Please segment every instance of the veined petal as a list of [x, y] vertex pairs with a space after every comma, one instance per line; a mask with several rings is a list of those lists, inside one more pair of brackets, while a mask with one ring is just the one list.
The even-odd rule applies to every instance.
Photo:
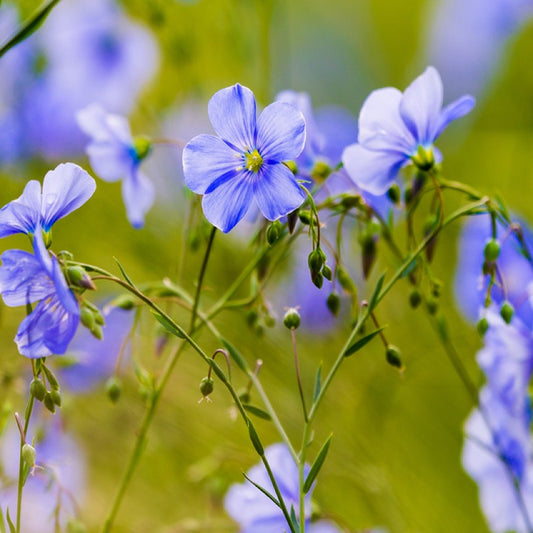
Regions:
[[394, 182], [399, 170], [407, 160], [406, 157], [395, 152], [375, 151], [367, 150], [358, 144], [348, 146], [344, 151], [342, 159], [344, 167], [355, 184], [363, 190], [378, 196], [384, 194]]
[[20, 250], [8, 250], [2, 254], [1, 258], [2, 264], [0, 267], [0, 292], [6, 305], [12, 307], [21, 306], [41, 300], [53, 294], [54, 290], [54, 285], [47, 272], [37, 258], [33, 255], [27, 252]]
[[400, 115], [415, 138], [418, 144], [424, 145], [432, 143], [435, 139], [431, 136], [435, 130], [441, 111], [443, 99], [443, 88], [441, 79], [439, 74], [434, 67], [428, 67], [423, 74], [416, 78], [407, 88], [404, 92], [400, 104]]
[[297, 158], [302, 151], [304, 146], [306, 137], [305, 126], [305, 121], [302, 113], [293, 106], [285, 102], [274, 102], [265, 108], [259, 117], [257, 124], [257, 149], [265, 161], [279, 162]]
[[469, 95], [464, 95], [448, 105], [443, 109], [441, 111], [432, 136], [435, 139], [440, 136], [444, 129], [453, 121], [469, 113], [475, 105], [475, 98]]
[[202, 134], [193, 138], [186, 146], [183, 151], [182, 161], [183, 165], [184, 179], [187, 186], [194, 192], [200, 194], [204, 194], [209, 185], [221, 176], [230, 171], [235, 170], [244, 165], [244, 157], [242, 153], [238, 152], [231, 148], [221, 139], [212, 135]]
[[42, 219], [41, 223], [44, 230], [48, 231], [57, 220], [67, 215], [81, 206], [91, 197], [96, 188], [95, 180], [82, 168], [72, 163], [59, 164], [54, 170], [48, 172], [44, 178], [42, 196]]
[[373, 150], [392, 150], [407, 154], [417, 145], [415, 139], [401, 118], [399, 108], [402, 97], [402, 93], [397, 88], [387, 87], [372, 92], [366, 99], [360, 111], [358, 141], [364, 147]]
[[214, 183], [215, 187], [210, 187], [206, 192], [202, 200], [202, 207], [205, 215], [209, 222], [220, 229], [225, 233], [229, 232], [245, 215], [251, 205], [253, 198], [253, 186], [255, 175], [251, 172], [243, 171], [234, 175], [230, 173], [226, 179], [221, 179], [219, 183]]
[[41, 185], [37, 180], [32, 180], [27, 183], [21, 196], [17, 199], [4, 206], [0, 211], [0, 238], [17, 233], [33, 233], [40, 220], [41, 210]]
[[285, 165], [278, 163], [265, 165], [262, 169], [254, 183], [254, 196], [258, 206], [265, 217], [269, 220], [275, 220], [289, 213], [301, 205], [307, 196], [297, 183], [293, 174]]
[[133, 160], [129, 148], [117, 142], [113, 143], [103, 142], [93, 142], [88, 145], [87, 152], [91, 165], [94, 171], [99, 177], [105, 181], [112, 182], [117, 181], [125, 177], [131, 167]]
[[145, 215], [152, 205], [155, 197], [155, 191], [152, 183], [137, 167], [133, 167], [131, 174], [122, 181], [122, 191], [128, 219], [134, 228], [139, 229], [144, 225], [144, 221]]
[[215, 131], [223, 140], [228, 142], [237, 148], [244, 151], [254, 148], [256, 135], [256, 102], [252, 91], [246, 87], [236, 84], [236, 85], [223, 89], [213, 95], [208, 104], [208, 115]]

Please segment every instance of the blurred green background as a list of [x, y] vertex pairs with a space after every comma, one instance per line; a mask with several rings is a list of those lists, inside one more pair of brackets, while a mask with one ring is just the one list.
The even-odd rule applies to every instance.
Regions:
[[[159, 136], [164, 120], [177, 138], [188, 140], [198, 126], [181, 127], [180, 118], [166, 119], [169, 113], [193, 101], [203, 107], [216, 90], [238, 82], [251, 88], [264, 106], [284, 88], [308, 91], [315, 105], [342, 104], [356, 116], [365, 97], [373, 89], [389, 85], [403, 88], [425, 68], [423, 46], [432, 3], [428, 1], [367, 0], [326, 2], [315, 0], [202, 0], [186, 3], [169, 0], [123, 1], [126, 12], [152, 29], [160, 45], [162, 62], [157, 75], [132, 118], [133, 132]], [[400, 282], [378, 311], [390, 341], [402, 348], [406, 369], [402, 376], [385, 363], [382, 347], [377, 341], [346, 361], [317, 417], [314, 452], [332, 431], [334, 439], [314, 495], [323, 512], [351, 532], [380, 525], [390, 532], [487, 532], [478, 504], [476, 485], [461, 469], [462, 426], [473, 404], [451, 366], [423, 309], [412, 310], [408, 303], [409, 285]], [[217, 385], [211, 403], [199, 402], [198, 384], [207, 369], [190, 349], [179, 362], [162, 401], [144, 455], [117, 520], [116, 532], [237, 531], [221, 505], [229, 484], [243, 481], [241, 473], [257, 462], [241, 421], [230, 418], [230, 397]], [[445, 174], [492, 194], [499, 192], [514, 212], [531, 218], [531, 147], [533, 140], [533, 72], [527, 68], [533, 49], [533, 27], [526, 27], [506, 48], [503, 63], [469, 119], [453, 125], [438, 144], [445, 155]], [[157, 182], [160, 194], [143, 230], [134, 231], [125, 218], [119, 185], [100, 182], [92, 201], [54, 228], [54, 250], [70, 249], [76, 258], [118, 272], [112, 256], [117, 256], [135, 281], [176, 277], [187, 211], [177, 148], [156, 147], [147, 173]], [[88, 456], [88, 486], [81, 517], [93, 532], [105, 516], [132, 445], [144, 409], [132, 369], [126, 371], [124, 395], [115, 407], [108, 402], [103, 385], [89, 395], [65, 394], [64, 418]], [[264, 360], [261, 379], [295, 443], [299, 443], [302, 422], [295, 381], [289, 332], [280, 324], [284, 309], [280, 306], [276, 325], [259, 338], [247, 326], [243, 314], [227, 311], [217, 319], [218, 328], [242, 351], [251, 365], [256, 358]], [[434, 262], [436, 274], [443, 280], [442, 311], [450, 321], [452, 337], [476, 384], [482, 381], [474, 357], [481, 340], [456, 311], [451, 285], [459, 224], [441, 237]], [[1, 306], [0, 401], [9, 400], [14, 410], [23, 411], [26, 360], [19, 356], [12, 340], [23, 312]], [[202, 307], [214, 302], [251, 257], [244, 229], [239, 236], [218, 235], [207, 274]], [[297, 332], [303, 381], [310, 395], [317, 364], [329, 368], [349, 333], [349, 322], [340, 320], [338, 327], [319, 335]], [[153, 355], [155, 328], [153, 319], [145, 312], [134, 357], [157, 374], [170, 348], [158, 359]], [[2, 172], [1, 205], [19, 195], [24, 183], [10, 171]], [[195, 252], [188, 252], [183, 279], [191, 292], [205, 243]], [[53, 164], [33, 161], [15, 173], [38, 180]], [[388, 253], [381, 253], [368, 285], [358, 287], [363, 298], [387, 265]], [[266, 443], [279, 441], [271, 423], [258, 420], [257, 428]], [[0, 243], [3, 249], [28, 246], [24, 237], [13, 237]], [[207, 350], [219, 347], [205, 331], [198, 337]], [[117, 288], [99, 285], [99, 298], [118, 294]], [[37, 2], [20, 2], [28, 13]], [[185, 323], [186, 315], [175, 314]]]

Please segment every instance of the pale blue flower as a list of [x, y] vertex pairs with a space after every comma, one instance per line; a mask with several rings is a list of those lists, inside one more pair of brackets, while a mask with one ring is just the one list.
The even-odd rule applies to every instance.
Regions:
[[475, 101], [472, 96], [464, 96], [443, 108], [443, 89], [440, 77], [435, 68], [429, 66], [425, 72], [413, 81], [403, 93], [397, 89], [390, 87], [374, 90], [363, 103], [359, 118], [358, 143], [347, 147], [344, 151], [342, 158], [344, 166], [355, 184], [362, 189], [376, 195], [384, 194], [393, 184], [400, 169], [408, 164], [421, 153], [429, 160], [437, 161], [441, 159], [440, 154], [434, 146], [434, 142], [452, 121], [467, 114], [473, 108]]
[[183, 166], [186, 185], [193, 191], [203, 195], [202, 205], [205, 216], [214, 225], [225, 232], [230, 231], [246, 214], [252, 205], [256, 205], [267, 219], [275, 220], [291, 212], [303, 203], [305, 196], [292, 173], [283, 162], [297, 158], [303, 149], [305, 141], [305, 123], [302, 114], [291, 105], [280, 102], [275, 102], [266, 107], [260, 116], [256, 119], [256, 103], [253, 92], [238, 84], [218, 91], [211, 99], [208, 106], [209, 117], [215, 131], [220, 136], [200, 135], [189, 141], [183, 152]]
[[140, 164], [147, 154], [148, 144], [144, 144], [145, 152], [140, 153], [132, 136], [129, 124], [125, 117], [105, 112], [101, 106], [94, 104], [83, 109], [77, 113], [77, 120], [80, 127], [92, 139], [87, 148], [88, 157], [95, 172], [101, 179], [110, 182], [122, 180], [122, 192], [128, 219], [134, 228], [141, 228], [144, 224], [145, 215], [153, 204], [155, 193], [153, 185], [140, 169]]

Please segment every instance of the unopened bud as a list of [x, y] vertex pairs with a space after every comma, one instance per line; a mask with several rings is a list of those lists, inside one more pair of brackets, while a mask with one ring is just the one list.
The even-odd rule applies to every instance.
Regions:
[[502, 306], [500, 310], [500, 314], [506, 324], [510, 324], [512, 320], [514, 313], [514, 308], [507, 300]]
[[387, 196], [391, 202], [397, 205], [400, 203], [401, 197], [401, 191], [398, 185], [397, 184], [393, 184], [388, 190], [387, 192]]
[[496, 261], [500, 253], [500, 246], [499, 242], [495, 239], [490, 239], [485, 243], [484, 254], [485, 260], [488, 262], [492, 262]]
[[122, 391], [122, 384], [120, 379], [114, 376], [113, 376], [107, 380], [106, 385], [106, 392], [108, 397], [113, 404], [116, 404], [120, 398]]
[[27, 443], [25, 443], [22, 447], [21, 454], [24, 462], [27, 466], [32, 467], [35, 465], [36, 457], [36, 451], [34, 447]]
[[396, 346], [389, 344], [386, 350], [386, 359], [389, 364], [401, 370], [403, 367], [400, 350]]
[[319, 247], [310, 253], [308, 257], [308, 265], [312, 273], [320, 272], [325, 262], [325, 258], [323, 253]]
[[47, 392], [47, 390], [45, 386], [41, 380], [35, 377], [30, 384], [30, 392], [33, 397], [39, 401], [43, 401], [44, 398]]
[[323, 269], [322, 267], [322, 273], [323, 277], [329, 281], [333, 280], [332, 279], [332, 272], [331, 268], [327, 265], [324, 265]]
[[80, 311], [80, 320], [82, 324], [90, 330], [95, 326], [95, 317], [93, 311], [89, 308], [83, 305]]
[[321, 289], [323, 285], [323, 276], [321, 272], [319, 272], [311, 276], [311, 278], [313, 283], [317, 288]]
[[289, 308], [286, 312], [284, 316], [283, 322], [285, 326], [289, 329], [297, 329], [300, 324], [300, 314], [296, 308]]
[[96, 288], [95, 284], [85, 270], [80, 266], [71, 266], [67, 268], [67, 275], [68, 279], [72, 285], [86, 289], [95, 290]]
[[356, 194], [347, 194], [343, 195], [340, 203], [343, 208], [348, 209], [359, 206], [361, 203], [361, 196]]
[[414, 289], [409, 296], [409, 302], [412, 308], [417, 308], [420, 304], [422, 300], [422, 297], [420, 293], [417, 289]]
[[55, 403], [50, 393], [48, 393], [44, 396], [43, 403], [47, 410], [51, 412], [51, 413], [55, 413], [56, 404]]
[[488, 318], [482, 317], [478, 322], [476, 326], [478, 332], [480, 336], [484, 336], [489, 327], [489, 323], [487, 319]]
[[102, 327], [96, 324], [90, 330], [92, 335], [99, 340], [102, 340], [103, 338], [103, 332]]
[[207, 397], [208, 396], [213, 392], [214, 388], [214, 381], [212, 378], [204, 377], [201, 381], [199, 387], [203, 397]]
[[310, 225], [312, 222], [312, 215], [310, 211], [308, 210], [299, 210], [298, 215], [299, 218], [302, 223], [306, 225]]
[[341, 303], [339, 295], [335, 292], [331, 292], [328, 297], [327, 300], [327, 306], [329, 310], [334, 316], [338, 316], [338, 314], [340, 310], [340, 305]]
[[362, 265], [363, 275], [366, 280], [369, 276], [376, 259], [377, 249], [375, 241], [373, 236], [369, 234], [362, 236], [361, 240], [362, 252]]
[[59, 407], [61, 406], [61, 396], [59, 391], [57, 390], [51, 390], [49, 394], [54, 404]]
[[282, 233], [283, 226], [278, 219], [270, 224], [267, 230], [266, 235], [268, 243], [271, 245], [275, 244], [279, 239]]

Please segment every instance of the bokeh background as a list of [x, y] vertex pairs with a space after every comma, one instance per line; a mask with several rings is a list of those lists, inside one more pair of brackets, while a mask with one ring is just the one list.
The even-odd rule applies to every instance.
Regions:
[[[446, 102], [468, 91], [478, 98], [470, 117], [450, 127], [438, 144], [445, 155], [445, 174], [492, 194], [500, 193], [514, 213], [531, 220], [531, 196], [533, 129], [533, 71], [528, 67], [533, 50], [533, 27], [527, 2], [501, 0], [488, 7], [477, 1], [315, 0], [248, 0], [146, 1], [62, 0], [35, 35], [0, 59], [0, 203], [4, 204], [20, 194], [27, 179], [39, 179], [60, 161], [72, 160], [91, 170], [84, 153], [85, 137], [74, 128], [73, 112], [95, 100], [110, 110], [130, 117], [134, 133], [184, 141], [209, 129], [206, 102], [216, 90], [238, 82], [253, 89], [260, 104], [268, 105], [283, 88], [309, 92], [315, 107], [332, 104], [343, 106], [356, 116], [368, 92], [383, 85], [404, 88], [430, 63], [442, 72]], [[478, 503], [476, 485], [461, 469], [462, 426], [473, 405], [450, 364], [423, 309], [410, 309], [408, 283], [399, 284], [378, 312], [390, 340], [402, 349], [406, 371], [401, 375], [386, 364], [381, 344], [376, 341], [345, 363], [317, 418], [314, 451], [332, 431], [332, 446], [314, 494], [323, 514], [351, 532], [379, 526], [390, 532], [487, 532]], [[207, 370], [191, 350], [182, 356], [162, 401], [145, 452], [118, 517], [116, 532], [238, 531], [221, 505], [226, 489], [257, 461], [241, 422], [232, 420], [230, 397], [218, 386], [210, 403], [199, 403], [198, 384]], [[135, 281], [179, 277], [191, 292], [206, 241], [200, 229], [198, 251], [190, 249], [191, 236], [185, 232], [190, 197], [183, 188], [179, 145], [156, 144], [144, 168], [157, 187], [157, 198], [142, 230], [133, 230], [126, 219], [119, 185], [101, 182], [89, 204], [54, 226], [54, 250], [68, 249], [78, 259], [117, 272], [116, 256]], [[83, 391], [65, 378], [61, 420], [84, 456], [86, 479], [78, 494], [82, 520], [91, 532], [99, 529], [124, 467], [144, 409], [134, 369], [137, 365], [157, 374], [171, 348], [170, 342], [157, 357], [154, 350], [162, 335], [147, 312], [142, 314], [129, 359], [122, 365], [123, 394], [116, 406], [109, 403], [102, 378]], [[296, 263], [290, 255], [264, 295], [277, 322], [260, 335], [248, 326], [245, 314], [227, 311], [217, 319], [218, 328], [239, 347], [252, 366], [257, 357], [265, 361], [260, 376], [292, 438], [298, 443], [302, 424], [292, 361], [290, 335], [280, 322], [286, 305], [303, 305], [302, 293], [291, 291]], [[481, 344], [473, 326], [460, 316], [452, 289], [460, 225], [455, 225], [440, 239], [434, 262], [435, 272], [443, 280], [442, 311], [453, 326], [450, 331], [462, 359], [477, 384], [482, 382], [473, 357]], [[0, 312], [0, 426], [14, 427], [13, 412], [23, 410], [29, 365], [11, 342], [23, 313], [1, 305]], [[303, 380], [310, 395], [317, 366], [330, 367], [351, 327], [347, 313], [321, 329], [305, 322], [297, 333]], [[217, 236], [201, 305], [213, 303], [252, 256], [248, 244], [254, 226], [245, 224], [231, 235]], [[5, 41], [25, 18], [38, 6], [36, 0], [0, 5], [0, 40]], [[117, 347], [89, 344], [104, 377], [112, 374]], [[345, 244], [355, 278], [361, 279], [356, 237], [348, 233]], [[358, 283], [363, 298], [388, 264], [389, 254], [380, 251], [377, 265], [368, 283]], [[267, 444], [279, 440], [270, 422], [257, 420], [257, 428]], [[118, 294], [117, 288], [100, 284], [95, 301], [102, 304]], [[0, 243], [2, 249], [28, 247], [27, 238], [18, 236]], [[219, 347], [205, 332], [198, 338], [209, 349]], [[54, 369], [64, 366], [59, 357], [51, 363]], [[183, 248], [187, 255], [180, 272]]]

